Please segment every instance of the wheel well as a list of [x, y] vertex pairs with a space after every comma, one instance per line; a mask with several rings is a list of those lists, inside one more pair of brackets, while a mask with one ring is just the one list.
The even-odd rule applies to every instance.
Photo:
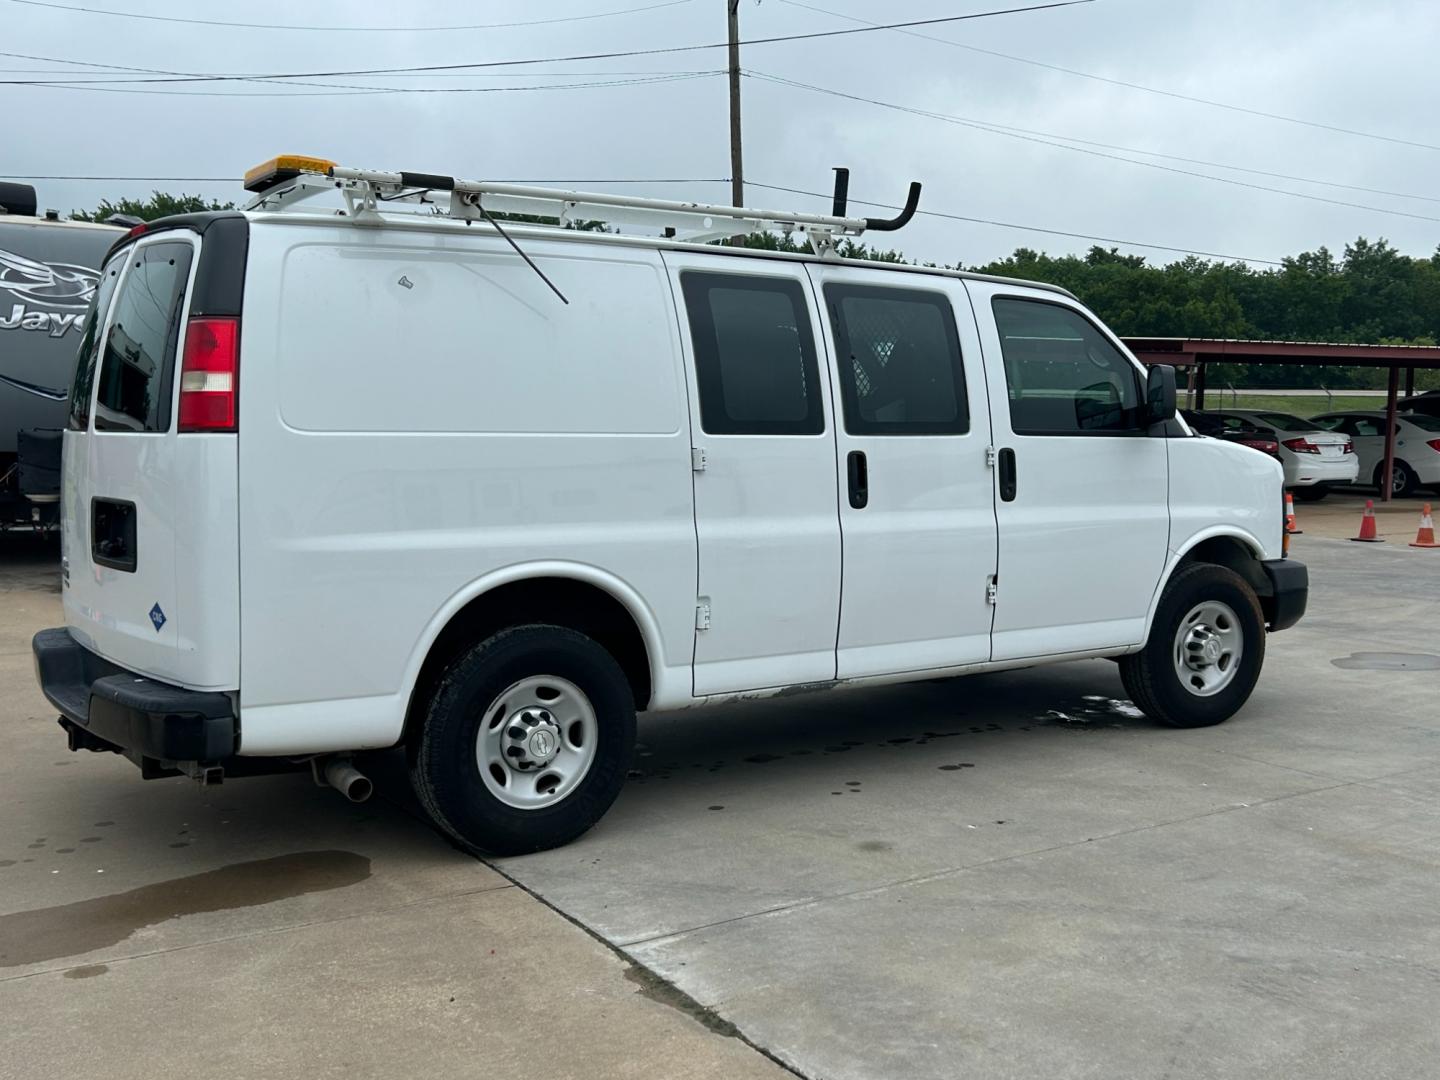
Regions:
[[643, 636], [627, 608], [607, 591], [586, 582], [564, 578], [534, 578], [501, 585], [473, 599], [451, 618], [430, 648], [411, 695], [405, 727], [407, 741], [419, 721], [431, 691], [446, 667], [469, 647], [510, 626], [540, 623], [566, 627], [586, 635], [610, 651], [630, 682], [637, 709], [645, 709], [651, 695], [651, 673]]
[[1231, 536], [1215, 536], [1200, 542], [1185, 555], [1181, 561], [1180, 566], [1196, 562], [1203, 562], [1224, 566], [1234, 571], [1247, 581], [1261, 600], [1262, 608], [1266, 606], [1268, 598], [1273, 597], [1273, 587], [1258, 558], [1245, 542]]

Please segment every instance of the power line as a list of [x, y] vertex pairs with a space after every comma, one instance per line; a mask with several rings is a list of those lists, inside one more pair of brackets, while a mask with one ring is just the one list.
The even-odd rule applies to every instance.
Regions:
[[[1357, 130], [1193, 96], [1099, 75], [933, 36], [896, 26], [891, 28], [900, 33], [945, 45], [1092, 80], [1197, 104], [1318, 129], [1423, 149], [1440, 150], [1440, 146], [1376, 133]], [[857, 17], [832, 11], [795, 0], [779, 0], [784, 4], [875, 28], [879, 25]]]
[[511, 22], [441, 26], [401, 26], [293, 25], [237, 22], [153, 15], [55, 3], [44, 0], [6, 0], [11, 3], [78, 14], [86, 14], [148, 21], [213, 27], [289, 31], [338, 33], [351, 32], [446, 32], [514, 28], [596, 20], [610, 17], [646, 12], [688, 4], [693, 0], [673, 0], [642, 6], [584, 15]]
[[[545, 63], [563, 63], [670, 54], [729, 48], [729, 41], [693, 45], [656, 47], [645, 49], [470, 63], [423, 65], [400, 67], [269, 74], [257, 76], [209, 75], [186, 75], [182, 78], [155, 78], [135, 81], [153, 82], [252, 81], [325, 78], [372, 75], [407, 74], [418, 72], [474, 70], [499, 67], [530, 66]], [[863, 34], [882, 30], [951, 23], [1005, 15], [1050, 10], [1091, 3], [1095, 0], [1051, 0], [1051, 2], [958, 15], [847, 29], [772, 36], [740, 42], [742, 46], [771, 44]], [[0, 80], [0, 85], [38, 85], [43, 83], [18, 80]], [[84, 80], [65, 80], [76, 85]]]
[[[65, 181], [163, 182], [198, 182], [239, 183], [241, 178], [236, 176], [117, 176], [50, 174], [9, 174], [4, 179], [21, 181], [42, 180]], [[646, 179], [626, 178], [580, 179], [496, 179], [495, 183], [546, 185], [579, 184], [658, 184], [729, 183], [729, 177], [715, 178], [650, 178]]]
[[[917, 214], [944, 219], [1098, 242], [1201, 256], [1229, 261], [1256, 263], [1274, 266], [1285, 265], [1280, 261], [1222, 254], [1195, 249], [1115, 238], [974, 217], [939, 211], [920, 209]], [[749, 181], [750, 186], [769, 190], [830, 200], [830, 195], [794, 188]], [[896, 210], [903, 209], [899, 205], [875, 202], [851, 197], [850, 202], [881, 209]]]
[[[220, 98], [258, 98], [281, 97], [296, 100], [313, 97], [366, 96], [401, 94], [473, 94], [567, 90], [643, 85], [684, 81], [724, 74], [723, 70], [586, 82], [508, 86], [460, 87], [355, 87], [317, 90], [303, 93], [284, 91], [218, 91], [166, 89], [128, 89], [118, 85], [98, 85], [59, 83], [44, 84], [45, 89], [167, 96]], [[326, 86], [331, 84], [293, 82], [288, 85]]]
[[[686, 69], [667, 71], [611, 70], [595, 71], [458, 72], [454, 73], [417, 73], [404, 77], [413, 79], [476, 78], [540, 78], [544, 77], [567, 78], [645, 76], [658, 75], [687, 75], [710, 74], [724, 69]], [[0, 73], [19, 74], [72, 75], [80, 73], [68, 69], [0, 68]], [[265, 73], [232, 73], [238, 78], [263, 78]], [[80, 64], [85, 62], [68, 60], [55, 62]], [[135, 69], [115, 68], [115, 70], [142, 70], [153, 71], [157, 69]], [[0, 56], [12, 56], [18, 54], [0, 53]]]
[[1227, 185], [1279, 194], [1308, 201], [1425, 221], [1440, 223], [1440, 218], [1411, 212], [1355, 203], [1312, 194], [1281, 189], [1226, 177], [1221, 177], [1071, 145], [1007, 128], [952, 115], [883, 101], [750, 70], [747, 75], [767, 81], [925, 117], [1008, 137], [1174, 174], [1188, 176]]
[[[103, 81], [70, 79], [44, 81], [33, 84], [51, 88], [174, 96], [239, 97], [270, 97], [347, 96], [357, 94], [490, 92], [494, 90], [529, 90], [600, 87], [655, 82], [681, 81], [720, 73], [721, 69], [696, 71], [632, 73], [641, 77], [628, 80], [598, 81], [540, 86], [485, 88], [423, 88], [362, 86], [274, 78], [263, 75], [234, 74], [226, 78], [282, 85], [317, 87], [323, 92], [298, 95], [270, 92], [248, 93], [243, 92], [225, 93], [172, 90], [114, 89], [136, 83], [151, 83], [149, 79], [116, 79]], [[129, 74], [190, 76], [194, 73], [88, 61], [63, 59], [0, 51], [0, 56], [43, 62], [62, 63]], [[467, 78], [490, 77], [531, 77], [525, 72], [492, 72], [488, 73], [457, 73], [453, 75], [417, 75], [418, 78], [443, 77]], [[583, 78], [596, 73], [551, 73], [554, 77]]]
[[[1384, 196], [1440, 203], [1440, 197], [1393, 191], [1314, 178], [1281, 173], [1138, 148], [1079, 138], [1074, 136], [1018, 127], [995, 122], [916, 109], [917, 114], [972, 124], [983, 129], [992, 129], [999, 132], [1034, 136], [1186, 163], [1219, 168], [1255, 175]], [[839, 93], [750, 69], [746, 73], [762, 79], [829, 93]]]

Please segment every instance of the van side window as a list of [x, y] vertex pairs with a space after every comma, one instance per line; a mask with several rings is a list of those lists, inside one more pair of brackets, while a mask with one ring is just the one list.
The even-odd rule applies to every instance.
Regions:
[[1141, 431], [1139, 376], [1134, 366], [1089, 320], [1067, 306], [1043, 301], [996, 297], [992, 305], [1006, 373], [1012, 430], [1017, 434], [1042, 435], [1100, 435]]
[[969, 416], [958, 336], [950, 303], [944, 295], [932, 292], [828, 283], [824, 290], [836, 345], [846, 431], [858, 435], [963, 434], [969, 431]]
[[189, 243], [178, 241], [150, 244], [130, 253], [128, 271], [114, 301], [114, 313], [101, 356], [95, 411], [96, 430], [151, 432], [168, 431], [170, 418], [170, 392], [193, 247]]
[[76, 373], [71, 385], [68, 426], [70, 430], [83, 431], [88, 427], [91, 396], [99, 353], [99, 341], [119, 275], [123, 269], [126, 256], [122, 254], [109, 260], [102, 268], [93, 303], [88, 311], [78, 352]]
[[825, 429], [816, 350], [802, 285], [796, 280], [686, 271], [681, 278], [695, 356], [702, 427], [709, 434], [821, 434]]

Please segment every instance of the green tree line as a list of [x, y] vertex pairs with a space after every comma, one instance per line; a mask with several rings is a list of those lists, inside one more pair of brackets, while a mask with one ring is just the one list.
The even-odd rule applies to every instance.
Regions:
[[[1270, 340], [1434, 345], [1440, 340], [1440, 247], [1428, 259], [1404, 255], [1383, 239], [1356, 238], [1338, 258], [1325, 247], [1285, 258], [1280, 266], [1264, 268], [1191, 256], [1154, 266], [1144, 257], [1095, 246], [1083, 255], [1054, 256], [1021, 247], [1002, 260], [959, 268], [1057, 284], [1072, 291], [1120, 336], [1244, 338]], [[1363, 367], [1253, 366], [1215, 365], [1211, 380], [1218, 385], [1354, 388], [1383, 386], [1383, 370]], [[102, 220], [117, 212], [149, 220], [170, 214], [234, 208], [232, 204], [155, 192], [150, 199], [103, 200], [93, 211], [72, 213], [79, 220]], [[842, 256], [894, 262], [908, 261], [902, 252], [844, 239], [839, 246]], [[803, 250], [804, 242], [792, 235], [767, 234], [746, 237], [746, 246], [770, 250]], [[1420, 386], [1440, 386], [1440, 372], [1421, 372]], [[600, 223], [584, 222], [578, 227], [595, 229]]]

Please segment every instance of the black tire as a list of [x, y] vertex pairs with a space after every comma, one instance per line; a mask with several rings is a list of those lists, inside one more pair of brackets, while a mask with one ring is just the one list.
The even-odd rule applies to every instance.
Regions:
[[[1147, 642], [1140, 652], [1120, 658], [1121, 679], [1129, 698], [1149, 717], [1168, 726], [1183, 728], [1210, 726], [1227, 720], [1246, 703], [1258, 679], [1263, 663], [1266, 635], [1263, 613], [1253, 589], [1240, 575], [1225, 567], [1207, 563], [1193, 563], [1179, 568], [1164, 589]], [[1199, 604], [1209, 600], [1221, 601], [1237, 615], [1243, 640], [1238, 669], [1227, 686], [1210, 696], [1200, 696], [1190, 689], [1177, 672], [1173, 650], [1181, 621]]]
[[1318, 502], [1331, 492], [1328, 484], [1315, 484], [1308, 486], [1291, 488], [1290, 492], [1296, 501], [1305, 502]]
[[[1415, 495], [1419, 488], [1419, 480], [1413, 469], [1404, 462], [1398, 459], [1393, 462], [1392, 491], [1392, 498], [1406, 498]], [[1377, 465], [1373, 475], [1373, 481], [1383, 496], [1383, 476], [1384, 466], [1382, 462]]]
[[[422, 724], [409, 748], [411, 782], [420, 801], [436, 824], [471, 853], [501, 856], [523, 854], [560, 846], [580, 836], [601, 818], [619, 794], [632, 760], [636, 737], [635, 704], [631, 686], [615, 659], [595, 641], [569, 628], [547, 625], [529, 625], [503, 630], [460, 655], [445, 671], [425, 708]], [[595, 714], [599, 733], [592, 762], [574, 790], [559, 802], [543, 808], [521, 809], [505, 804], [491, 792], [481, 776], [476, 750], [484, 711], [518, 681], [542, 674], [566, 680], [583, 692]]]

